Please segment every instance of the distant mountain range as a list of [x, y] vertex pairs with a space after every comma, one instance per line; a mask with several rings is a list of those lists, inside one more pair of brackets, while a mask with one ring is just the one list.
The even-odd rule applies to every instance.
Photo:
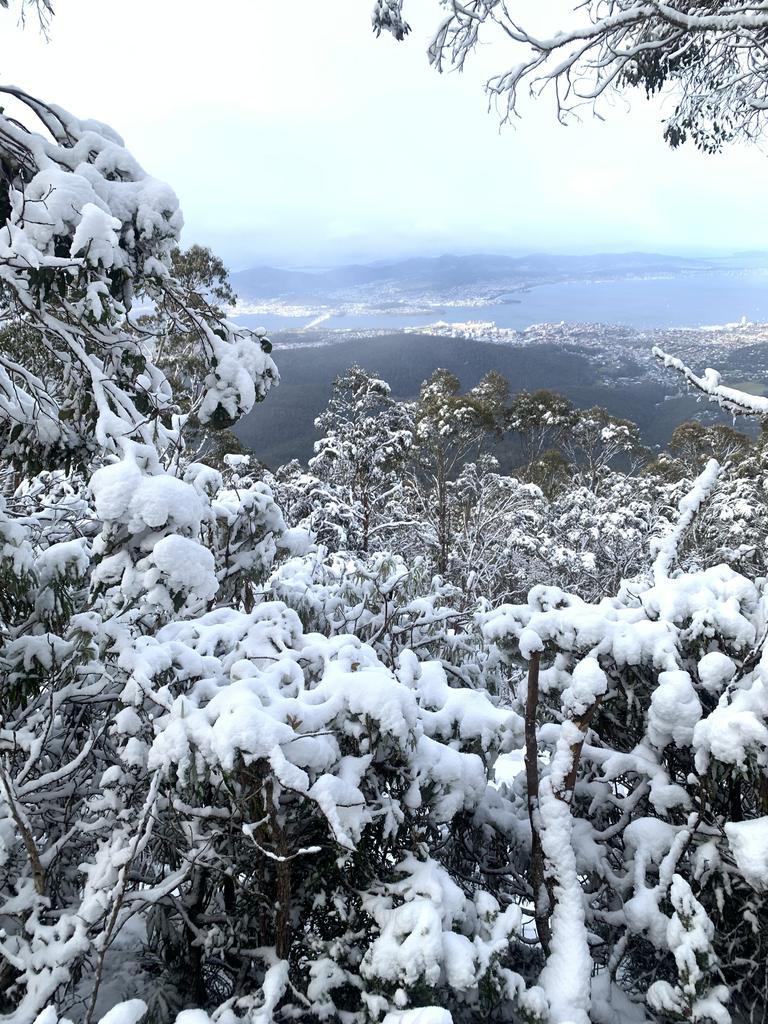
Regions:
[[302, 270], [260, 266], [232, 274], [232, 283], [244, 301], [272, 299], [299, 301], [315, 301], [319, 299], [369, 297], [374, 293], [395, 293], [404, 297], [431, 294], [514, 292], [534, 285], [558, 281], [704, 272], [722, 266], [723, 260], [702, 259], [643, 253], [610, 253], [591, 255], [561, 255], [539, 254], [517, 257], [478, 254], [462, 256], [448, 255], [432, 258], [423, 257], [341, 266], [328, 269]]

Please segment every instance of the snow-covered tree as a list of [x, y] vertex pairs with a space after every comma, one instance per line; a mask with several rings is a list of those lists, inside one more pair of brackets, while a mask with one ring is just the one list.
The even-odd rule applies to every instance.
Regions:
[[[193, 332], [178, 329], [178, 318], [171, 319], [161, 311], [142, 317], [142, 326], [149, 326], [154, 337], [151, 347], [152, 360], [167, 377], [176, 402], [186, 413], [183, 431], [185, 448], [218, 468], [222, 468], [224, 454], [243, 453], [240, 443], [231, 430], [212, 429], [199, 423], [198, 410], [205, 395], [205, 382], [209, 367]], [[197, 245], [185, 250], [176, 247], [171, 253], [171, 273], [183, 295], [185, 307], [222, 319], [236, 302], [236, 296], [229, 281], [228, 271], [221, 260], [210, 249]], [[260, 343], [265, 352], [271, 352], [271, 342], [259, 332]]]
[[329, 552], [357, 551], [362, 541], [360, 508], [350, 501], [349, 490], [339, 485], [332, 479], [322, 479], [306, 468], [297, 459], [277, 468], [274, 473], [264, 472], [261, 477], [275, 495], [277, 502], [291, 527], [307, 531], [315, 542]]
[[[510, 943], [524, 944], [519, 908], [494, 896], [495, 875], [478, 868], [479, 852], [503, 840], [504, 803], [490, 784], [495, 758], [517, 744], [520, 720], [481, 689], [499, 660], [467, 666], [456, 626], [470, 624], [471, 610], [451, 607], [454, 591], [428, 578], [404, 609], [388, 603], [384, 562], [356, 577], [372, 613], [357, 635], [317, 596], [311, 633], [279, 595], [294, 596], [274, 566], [280, 554], [298, 559], [312, 544], [305, 530], [288, 530], [270, 492], [242, 456], [224, 459], [222, 472], [188, 458], [184, 448], [185, 415], [152, 357], [158, 346], [149, 324], [135, 322], [137, 300], [151, 303], [164, 331], [198, 342], [205, 367], [198, 413], [200, 424], [226, 428], [278, 379], [264, 339], [232, 326], [211, 303], [174, 277], [172, 259], [181, 222], [174, 194], [141, 170], [112, 130], [13, 92], [43, 124], [38, 135], [3, 116], [0, 125], [10, 211], [0, 237], [4, 306], [58, 369], [50, 385], [5, 344], [0, 359], [2, 442], [7, 465], [0, 516], [0, 717], [0, 955], [4, 1019], [19, 1024], [66, 1014], [77, 1020], [168, 1020], [189, 1005], [266, 1022], [278, 1015], [367, 1021], [437, 1004], [453, 1009], [457, 1021], [537, 998], [510, 965]], [[421, 663], [408, 645], [435, 656]]]
[[604, 479], [611, 469], [623, 463], [622, 467], [635, 471], [647, 461], [648, 452], [642, 443], [638, 427], [632, 422], [611, 416], [605, 409], [595, 407], [590, 409], [575, 411], [562, 442], [562, 448], [573, 470], [576, 482], [582, 483], [595, 493], [600, 491]]
[[485, 453], [475, 462], [466, 463], [449, 487], [452, 510], [452, 525], [447, 572], [466, 594], [473, 594], [491, 601], [500, 601], [522, 592], [531, 581], [529, 572], [530, 554], [537, 547], [536, 536], [541, 537], [546, 530], [546, 502], [536, 486], [499, 473], [497, 460]]
[[[5, 90], [28, 112], [28, 124], [0, 115], [6, 218], [0, 234], [3, 313], [13, 326], [0, 354], [0, 441], [7, 470], [0, 521], [3, 593], [0, 639], [2, 722], [0, 779], [3, 825], [0, 907], [4, 1007], [15, 1021], [31, 1021], [50, 999], [75, 1008], [90, 989], [84, 1015], [93, 1014], [112, 947], [124, 921], [136, 914], [130, 891], [150, 891], [159, 866], [151, 851], [163, 779], [147, 762], [155, 718], [194, 671], [180, 647], [152, 666], [145, 657], [162, 626], [203, 613], [217, 596], [232, 599], [268, 568], [284, 526], [265, 489], [234, 495], [204, 467], [184, 464], [182, 414], [176, 409], [167, 379], [151, 360], [152, 339], [134, 317], [137, 303], [152, 303], [157, 314], [198, 345], [205, 371], [199, 419], [220, 427], [232, 422], [265, 395], [278, 374], [260, 339], [229, 324], [217, 309], [189, 300], [189, 291], [171, 273], [181, 218], [173, 191], [145, 174], [114, 131], [10, 88]], [[41, 376], [23, 362], [31, 341], [55, 374]]]
[[416, 515], [428, 531], [430, 543], [434, 546], [437, 572], [447, 572], [452, 527], [451, 482], [469, 457], [479, 455], [485, 442], [499, 432], [508, 391], [507, 382], [497, 373], [491, 372], [466, 393], [461, 395], [459, 378], [443, 369], [437, 369], [422, 386], [420, 396], [413, 409], [414, 429], [413, 458], [416, 470], [411, 476], [411, 491]]
[[520, 446], [521, 464], [529, 469], [540, 461], [546, 453], [560, 447], [573, 417], [573, 405], [569, 400], [551, 390], [541, 389], [532, 393], [522, 390], [516, 393], [506, 407], [504, 415], [504, 429], [513, 435]]
[[413, 443], [413, 425], [408, 407], [392, 399], [389, 384], [354, 364], [334, 380], [328, 405], [314, 423], [321, 436], [314, 446], [315, 454], [309, 464], [310, 471], [345, 494], [350, 509], [354, 516], [359, 537], [354, 545], [364, 552], [368, 552], [373, 535], [388, 531], [391, 506], [395, 505], [394, 497], [399, 488], [404, 464]]
[[616, 594], [588, 603], [555, 587], [535, 587], [524, 604], [503, 606], [484, 617], [486, 636], [501, 645], [513, 665], [519, 657], [528, 668], [520, 680], [520, 708], [526, 715], [526, 773], [519, 780], [531, 822], [531, 899], [538, 937], [546, 958], [539, 980], [548, 995], [551, 1021], [588, 1021], [615, 984], [634, 1000], [646, 998], [659, 1019], [729, 1020], [726, 999], [745, 1019], [759, 1019], [766, 1002], [763, 979], [742, 972], [761, 917], [751, 890], [764, 884], [764, 863], [755, 858], [764, 823], [763, 586], [722, 564], [683, 573], [675, 566], [685, 538], [716, 485], [720, 469], [713, 459], [680, 502], [677, 517], [652, 542], [653, 562], [646, 574], [624, 584]]
[[725, 424], [704, 425], [696, 421], [691, 421], [682, 424], [675, 429], [667, 445], [668, 451], [675, 460], [682, 464], [682, 469], [695, 472], [700, 470], [709, 458], [715, 458], [722, 464], [729, 462], [740, 462], [748, 455], [752, 446], [750, 438], [741, 432]]

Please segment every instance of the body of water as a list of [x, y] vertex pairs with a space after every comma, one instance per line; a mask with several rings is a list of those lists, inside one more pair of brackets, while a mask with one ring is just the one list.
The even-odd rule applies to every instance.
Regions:
[[[678, 276], [600, 281], [578, 281], [537, 286], [519, 295], [520, 302], [466, 307], [448, 307], [418, 314], [392, 315], [377, 313], [334, 315], [318, 325], [319, 329], [379, 329], [396, 331], [409, 327], [423, 327], [436, 321], [461, 322], [472, 320], [494, 321], [498, 326], [522, 330], [533, 324], [545, 322], [595, 322], [625, 325], [638, 328], [691, 327], [737, 322], [743, 318], [755, 322], [768, 322], [768, 269], [709, 272]], [[262, 326], [272, 332], [303, 329], [317, 317], [284, 317], [271, 314], [238, 316], [237, 321], [249, 327]]]

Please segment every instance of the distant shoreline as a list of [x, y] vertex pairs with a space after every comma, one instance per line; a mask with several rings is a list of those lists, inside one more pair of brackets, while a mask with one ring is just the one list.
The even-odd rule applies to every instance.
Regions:
[[638, 329], [700, 329], [707, 326], [739, 323], [744, 318], [749, 322], [768, 322], [768, 272], [765, 268], [736, 270], [729, 268], [705, 273], [665, 274], [546, 283], [504, 291], [485, 287], [480, 294], [449, 298], [433, 295], [390, 296], [370, 295], [367, 300], [310, 304], [276, 300], [240, 305], [233, 319], [247, 327], [263, 326], [270, 333], [322, 331], [428, 329], [438, 320], [453, 323], [476, 321], [491, 322], [504, 329], [524, 330], [531, 325], [550, 322], [621, 324]]

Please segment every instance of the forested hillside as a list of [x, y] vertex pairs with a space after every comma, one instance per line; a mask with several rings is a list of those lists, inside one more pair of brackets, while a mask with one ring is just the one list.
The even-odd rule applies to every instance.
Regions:
[[[395, 401], [387, 382], [355, 365], [339, 377], [317, 424], [313, 458], [269, 470], [240, 450], [230, 429], [280, 382], [270, 340], [227, 319], [232, 294], [224, 265], [204, 248], [180, 249], [181, 212], [174, 191], [145, 172], [115, 130], [3, 85], [9, 110], [0, 111], [2, 331], [0, 335], [0, 1018], [10, 1024], [236, 1024], [578, 1024], [764, 1021], [768, 1018], [768, 670], [766, 604], [766, 433], [687, 423], [659, 456], [646, 451], [634, 423], [547, 392], [516, 391], [496, 372], [465, 391], [450, 373], [436, 368], [413, 401]], [[561, 115], [572, 99], [597, 100], [608, 88], [675, 86], [680, 101], [665, 131], [674, 146], [689, 138], [707, 150], [763, 130], [767, 5], [592, 0], [575, 8], [576, 28], [544, 39], [524, 32], [499, 0], [434, 5], [442, 19], [430, 55], [437, 66], [461, 65], [493, 23], [529, 57], [489, 83], [492, 94], [512, 113], [520, 86], [550, 76]], [[659, 365], [727, 412], [763, 421], [768, 401], [725, 386], [714, 369], [698, 376], [673, 354], [656, 350]], [[407, 36], [402, 0], [375, 0], [374, 30]], [[493, 445], [506, 437], [518, 450], [513, 473], [499, 471]], [[28, 21], [53, 14], [47, 0], [24, 4]]]

